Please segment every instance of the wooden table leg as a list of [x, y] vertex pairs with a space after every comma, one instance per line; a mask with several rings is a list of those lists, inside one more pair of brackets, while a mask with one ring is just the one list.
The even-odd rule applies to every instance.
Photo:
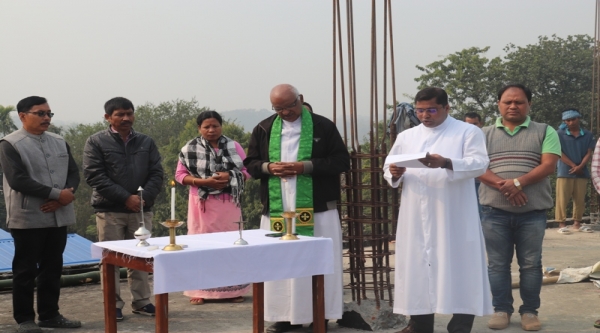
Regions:
[[264, 282], [259, 283], [253, 283], [253, 333], [264, 333]]
[[326, 333], [325, 322], [325, 311], [324, 288], [324, 275], [316, 275], [312, 277], [313, 303], [313, 333]]
[[168, 292], [163, 294], [159, 294], [155, 295], [156, 309], [156, 324], [155, 333], [164, 333], [168, 332]]
[[105, 329], [105, 333], [117, 333], [116, 310], [116, 302], [115, 279], [115, 265], [104, 262], [102, 264], [102, 275], [103, 289], [104, 307]]

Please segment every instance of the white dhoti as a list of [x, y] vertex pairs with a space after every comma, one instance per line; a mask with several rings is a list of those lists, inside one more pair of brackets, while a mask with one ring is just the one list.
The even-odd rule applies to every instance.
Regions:
[[[265, 289], [264, 320], [269, 321], [288, 321], [292, 324], [305, 324], [313, 322], [312, 293], [312, 277], [307, 277], [265, 282]], [[341, 226], [339, 218], [338, 211], [334, 209], [314, 214], [314, 236], [331, 238], [334, 246], [334, 274], [324, 275], [325, 311], [325, 318], [331, 320], [341, 319], [343, 311], [342, 240]], [[263, 215], [261, 221], [261, 229], [270, 230], [269, 218]], [[293, 256], [289, 256], [292, 261]]]

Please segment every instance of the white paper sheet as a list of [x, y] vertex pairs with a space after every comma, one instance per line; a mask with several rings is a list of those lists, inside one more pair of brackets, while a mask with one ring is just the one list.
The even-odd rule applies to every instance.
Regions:
[[424, 164], [417, 160], [426, 157], [427, 152], [419, 152], [421, 153], [409, 154], [391, 155], [387, 156], [385, 163], [388, 164], [393, 164], [399, 167], [414, 168], [428, 168]]

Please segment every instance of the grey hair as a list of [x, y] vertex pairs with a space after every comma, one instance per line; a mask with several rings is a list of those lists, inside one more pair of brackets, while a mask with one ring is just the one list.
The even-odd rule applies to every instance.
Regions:
[[291, 92], [292, 92], [297, 98], [300, 94], [297, 88], [289, 84], [280, 84], [276, 86], [271, 90], [272, 93], [275, 89], [279, 89], [284, 88]]

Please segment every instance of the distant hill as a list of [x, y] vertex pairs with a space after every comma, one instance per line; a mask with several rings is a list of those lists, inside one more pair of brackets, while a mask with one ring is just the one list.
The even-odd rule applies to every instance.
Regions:
[[[262, 120], [272, 115], [274, 111], [263, 109], [259, 110], [251, 109], [236, 109], [238, 110], [225, 111], [221, 112], [222, 117], [228, 121], [232, 121], [243, 127], [245, 131], [249, 132]], [[358, 115], [358, 125], [359, 141], [363, 142], [364, 137], [367, 136], [370, 128], [368, 116]], [[338, 123], [338, 128], [341, 134], [343, 129], [342, 123]]]
[[254, 127], [262, 120], [272, 115], [273, 111], [268, 110], [264, 109], [259, 110], [251, 109], [238, 109], [235, 110], [220, 112], [221, 116], [226, 120], [234, 122], [239, 125], [243, 127], [246, 132], [251, 132]]

